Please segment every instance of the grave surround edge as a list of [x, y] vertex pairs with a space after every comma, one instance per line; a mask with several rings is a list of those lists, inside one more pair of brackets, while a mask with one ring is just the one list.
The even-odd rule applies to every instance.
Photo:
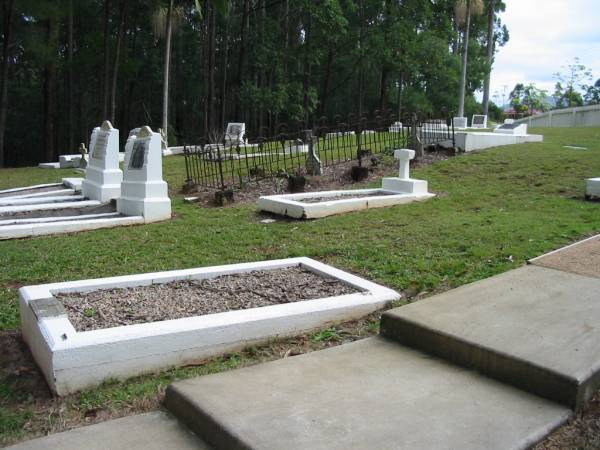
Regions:
[[[57, 395], [63, 395], [96, 385], [108, 378], [124, 378], [155, 370], [179, 365], [242, 348], [250, 343], [258, 343], [277, 337], [297, 335], [330, 323], [353, 319], [382, 308], [401, 296], [395, 291], [309, 258], [295, 258], [190, 269], [23, 287], [19, 291], [23, 335], [51, 388]], [[256, 270], [272, 270], [299, 265], [316, 273], [334, 277], [359, 289], [359, 293], [186, 318], [81, 332], [77, 332], [67, 317], [48, 317], [37, 320], [28, 302], [52, 297], [54, 293], [75, 292], [140, 286], [196, 278], [207, 278]]]

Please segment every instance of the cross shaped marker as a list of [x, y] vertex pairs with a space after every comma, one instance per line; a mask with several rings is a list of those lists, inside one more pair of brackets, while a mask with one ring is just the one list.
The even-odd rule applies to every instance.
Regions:
[[415, 157], [415, 151], [408, 149], [400, 149], [394, 151], [394, 158], [399, 160], [399, 179], [410, 179], [409, 172], [409, 161]]

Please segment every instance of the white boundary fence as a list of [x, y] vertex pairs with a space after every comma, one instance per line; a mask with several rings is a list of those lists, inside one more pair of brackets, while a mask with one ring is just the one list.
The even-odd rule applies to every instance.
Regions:
[[521, 119], [515, 121], [515, 123], [526, 123], [530, 127], [595, 127], [600, 126], [600, 105], [592, 105], [590, 106], [578, 107], [555, 110], [535, 116], [531, 116]]

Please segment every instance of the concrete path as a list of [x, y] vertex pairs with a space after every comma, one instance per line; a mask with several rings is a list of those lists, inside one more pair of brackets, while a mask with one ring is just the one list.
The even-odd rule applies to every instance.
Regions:
[[166, 450], [210, 450], [200, 439], [167, 413], [157, 411], [139, 415], [126, 417], [58, 433], [42, 438], [31, 440], [8, 448], [8, 450]]
[[20, 444], [12, 449], [94, 449], [136, 450], [209, 448], [204, 442], [216, 449], [296, 450], [377, 449], [527, 449], [571, 417], [573, 410], [582, 407], [600, 383], [600, 236], [532, 260], [530, 265], [384, 313], [381, 336], [325, 350], [246, 368], [174, 383], [166, 391], [165, 406], [205, 442], [200, 441], [169, 415], [159, 412], [126, 418], [65, 432]]
[[165, 403], [169, 409], [215, 448], [231, 450], [243, 449], [278, 450], [424, 449], [499, 450], [526, 448], [540, 439], [567, 419], [571, 413], [569, 409], [400, 345], [384, 338], [375, 337], [320, 351], [220, 374], [205, 376], [176, 383], [168, 388]]

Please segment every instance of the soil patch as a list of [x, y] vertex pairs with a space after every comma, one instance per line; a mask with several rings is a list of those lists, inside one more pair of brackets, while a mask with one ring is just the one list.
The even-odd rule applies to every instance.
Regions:
[[334, 201], [348, 199], [375, 197], [391, 195], [395, 195], [388, 192], [378, 192], [374, 193], [369, 193], [355, 194], [341, 195], [331, 196], [313, 197], [295, 200], [304, 203], [317, 203], [330, 201]]
[[116, 205], [112, 203], [100, 205], [69, 208], [55, 209], [49, 210], [27, 211], [2, 214], [0, 212], [0, 219], [4, 220], [11, 219], [32, 219], [36, 218], [59, 217], [79, 216], [83, 215], [107, 213], [112, 213], [116, 212]]
[[600, 278], [600, 235], [587, 241], [545, 256], [535, 261], [534, 265], [555, 269], [582, 275]]
[[57, 294], [56, 298], [63, 303], [70, 319], [77, 331], [83, 331], [182, 318], [300, 301], [354, 293], [358, 290], [333, 278], [324, 277], [298, 267], [257, 271], [228, 275], [202, 280], [189, 280], [129, 288], [76, 293]]
[[65, 189], [69, 189], [65, 186], [61, 184], [60, 185], [50, 186], [38, 188], [9, 192], [1, 193], [0, 191], [0, 198], [6, 198], [14, 196], [20, 196], [40, 193], [44, 192], [48, 192]]

